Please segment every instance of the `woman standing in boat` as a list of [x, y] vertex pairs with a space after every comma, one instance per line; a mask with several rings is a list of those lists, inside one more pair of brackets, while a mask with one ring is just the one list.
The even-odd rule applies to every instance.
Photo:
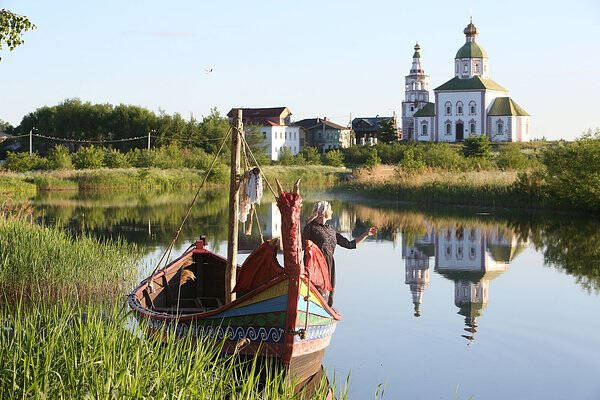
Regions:
[[368, 237], [373, 235], [378, 231], [378, 227], [372, 227], [360, 236], [351, 241], [344, 237], [331, 226], [325, 223], [331, 219], [333, 214], [331, 204], [326, 201], [320, 201], [314, 204], [312, 212], [302, 232], [302, 239], [304, 244], [306, 240], [312, 241], [320, 249], [324, 256], [328, 266], [332, 290], [329, 294], [328, 303], [332, 307], [335, 287], [335, 262], [333, 257], [336, 246], [339, 245], [348, 249], [353, 249]]

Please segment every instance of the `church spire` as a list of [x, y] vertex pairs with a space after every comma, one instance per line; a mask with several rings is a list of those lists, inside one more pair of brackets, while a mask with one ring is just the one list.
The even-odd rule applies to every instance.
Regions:
[[478, 31], [472, 21], [472, 17], [471, 16], [470, 21], [470, 22], [467, 26], [463, 31], [466, 36], [466, 41], [467, 43], [471, 43], [475, 42], [475, 38], [478, 33]]
[[412, 66], [410, 72], [412, 74], [424, 74], [424, 71], [421, 64], [420, 45], [419, 47], [418, 41], [414, 47], [415, 51], [413, 55], [413, 59]]

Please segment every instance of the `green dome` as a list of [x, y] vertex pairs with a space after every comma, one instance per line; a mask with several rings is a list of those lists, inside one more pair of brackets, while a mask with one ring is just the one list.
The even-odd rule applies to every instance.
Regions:
[[459, 49], [456, 55], [455, 59], [472, 58], [487, 58], [487, 54], [484, 49], [480, 47], [477, 43], [473, 42], [467, 42]]

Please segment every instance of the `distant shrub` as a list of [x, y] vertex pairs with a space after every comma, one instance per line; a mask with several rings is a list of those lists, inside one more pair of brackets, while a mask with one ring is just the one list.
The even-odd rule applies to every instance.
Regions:
[[77, 152], [72, 155], [73, 162], [74, 166], [78, 169], [82, 169], [101, 168], [104, 164], [104, 152], [103, 148], [96, 147], [92, 145], [92, 146], [80, 148]]
[[306, 147], [301, 153], [301, 154], [309, 165], [317, 165], [321, 164], [321, 157], [317, 148], [313, 147]]
[[72, 158], [68, 148], [62, 145], [57, 145], [49, 151], [48, 156], [47, 156], [50, 168], [59, 170], [64, 169], [70, 169], [73, 167]]
[[380, 164], [381, 164], [381, 158], [379, 157], [377, 149], [373, 148], [372, 147], [369, 151], [368, 155], [364, 164], [364, 166], [369, 167], [374, 167]]
[[129, 162], [133, 167], [142, 168], [148, 168], [154, 166], [154, 153], [152, 151], [144, 150], [137, 148], [129, 151], [126, 155]]
[[293, 165], [303, 165], [307, 162], [301, 154], [294, 155], [289, 147], [284, 147], [278, 159], [278, 165], [286, 165], [288, 166]]
[[326, 152], [323, 156], [323, 160], [324, 164], [329, 165], [329, 166], [340, 167], [344, 165], [344, 157], [341, 151], [337, 150], [333, 150]]
[[473, 136], [468, 138], [464, 140], [462, 150], [464, 157], [471, 157], [483, 159], [489, 159], [491, 156], [491, 143], [488, 137], [483, 135], [478, 136]]
[[510, 143], [502, 146], [496, 159], [496, 165], [500, 168], [505, 169], [509, 169], [520, 170], [528, 168], [532, 165], [532, 162], [528, 156], [523, 153], [521, 149], [518, 145], [514, 143]]
[[157, 149], [151, 150], [152, 153], [154, 153], [153, 162], [153, 167], [165, 169], [174, 168], [180, 168], [184, 166], [183, 150], [176, 143], [172, 143], [166, 146], [163, 146]]
[[427, 165], [424, 159], [424, 155], [423, 148], [414, 145], [412, 146], [408, 146], [404, 151], [402, 160], [398, 164], [400, 170], [408, 172], [416, 172], [421, 171], [425, 169]]
[[16, 153], [8, 152], [5, 165], [5, 168], [12, 171], [17, 171], [24, 172], [22, 171], [44, 170], [49, 168], [49, 164], [47, 159], [41, 157], [36, 153], [30, 154], [26, 152]]
[[203, 150], [198, 148], [186, 152], [183, 158], [183, 163], [184, 167], [188, 168], [193, 169], [207, 170], [210, 166], [211, 163], [214, 156], [208, 154]]
[[424, 148], [423, 155], [423, 160], [428, 167], [435, 168], [451, 169], [451, 170], [464, 168], [465, 164], [465, 161], [461, 154], [453, 147], [446, 143], [429, 143], [427, 144], [423, 144]]
[[130, 164], [127, 155], [115, 149], [107, 150], [104, 156], [104, 166], [111, 168], [125, 168], [130, 167]]

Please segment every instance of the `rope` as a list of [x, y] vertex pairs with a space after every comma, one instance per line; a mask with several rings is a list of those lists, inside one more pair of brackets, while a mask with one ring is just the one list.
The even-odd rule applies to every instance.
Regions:
[[210, 166], [207, 171], [202, 182], [190, 204], [190, 205], [184, 217], [172, 239], [172, 240], [160, 259], [150, 276], [150, 280], [151, 282], [154, 275], [160, 266], [162, 262], [166, 255], [167, 255], [164, 268], [168, 265], [168, 262], [170, 257], [171, 251], [184, 225], [188, 218], [195, 203], [196, 202], [201, 190], [205, 184], [225, 144], [231, 133], [231, 128], [228, 132], [224, 138], [221, 144], [219, 149], [215, 155]]
[[266, 177], [266, 176], [263, 171], [256, 159], [252, 151], [244, 137], [243, 133], [240, 137], [241, 137], [243, 142], [251, 156], [256, 166], [259, 170], [264, 179], [267, 184], [267, 185], [276, 199], [278, 198], [278, 196], [269, 182]]
[[[191, 139], [181, 139], [157, 136], [156, 135], [147, 135], [134, 137], [130, 138], [116, 139], [101, 140], [85, 139], [74, 139], [57, 137], [33, 133], [31, 136], [34, 136], [40, 138], [57, 141], [79, 143], [115, 143], [132, 141], [145, 139], [146, 141], [149, 136], [152, 138], [157, 139], [171, 140], [181, 142], [191, 142], [198, 143], [198, 141], [215, 141], [222, 140], [224, 137], [210, 138], [205, 138], [197, 140]], [[24, 134], [22, 135], [12, 136], [6, 137], [6, 141], [7, 140], [25, 137], [29, 137], [30, 134]]]

